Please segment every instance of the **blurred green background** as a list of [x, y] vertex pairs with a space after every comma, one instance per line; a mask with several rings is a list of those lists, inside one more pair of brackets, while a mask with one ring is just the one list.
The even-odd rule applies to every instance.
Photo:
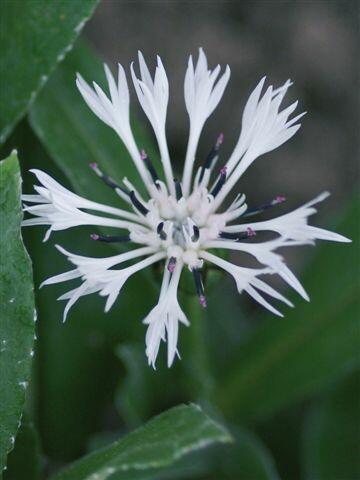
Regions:
[[[239, 297], [230, 279], [214, 278], [209, 286], [209, 306], [202, 318], [195, 313], [191, 327], [180, 332], [181, 359], [171, 370], [166, 369], [162, 347], [156, 372], [148, 368], [144, 353], [144, 327], [140, 321], [156, 300], [157, 271], [132, 279], [110, 313], [103, 315], [103, 300], [93, 295], [76, 304], [65, 326], [61, 321], [63, 305], [55, 300], [65, 290], [63, 285], [37, 290], [42, 280], [69, 267], [54, 247], [55, 242], [77, 253], [99, 256], [111, 254], [108, 247], [94, 246], [89, 239], [90, 228], [59, 232], [43, 245], [41, 228], [24, 231], [25, 242], [33, 261], [38, 313], [36, 352], [27, 410], [38, 430], [45, 475], [137, 427], [156, 414], [182, 402], [196, 401], [212, 416], [228, 427], [237, 441], [233, 444], [194, 455], [175, 468], [140, 478], [217, 479], [355, 480], [360, 478], [359, 453], [360, 430], [359, 387], [359, 214], [357, 188], [359, 178], [358, 103], [358, 4], [351, 1], [125, 1], [103, 0], [85, 27], [80, 41], [53, 73], [24, 118], [8, 138], [2, 149], [2, 159], [14, 146], [18, 149], [27, 194], [31, 191], [33, 180], [28, 168], [42, 168], [84, 196], [116, 205], [116, 198], [94, 179], [86, 165], [95, 160], [116, 179], [133, 174], [126, 153], [115, 135], [88, 111], [74, 85], [75, 71], [80, 71], [86, 79], [104, 82], [100, 61], [106, 60], [113, 67], [120, 61], [126, 69], [141, 49], [152, 66], [156, 54], [160, 54], [171, 82], [167, 135], [172, 157], [180, 170], [187, 142], [188, 123], [183, 100], [183, 81], [188, 55], [203, 46], [211, 64], [231, 65], [232, 76], [223, 101], [206, 126], [200, 142], [199, 157], [206, 154], [218, 132], [225, 132], [224, 159], [229, 155], [240, 131], [242, 109], [249, 93], [264, 73], [275, 86], [290, 77], [294, 82], [288, 101], [300, 100], [300, 108], [309, 112], [300, 131], [290, 143], [258, 160], [242, 179], [238, 189], [246, 193], [249, 204], [262, 203], [281, 193], [288, 198], [282, 212], [309, 200], [325, 189], [333, 194], [314, 219], [317, 225], [332, 228], [354, 240], [353, 244], [322, 244], [285, 253], [290, 265], [299, 275], [312, 300], [310, 304], [291, 294], [296, 308], [278, 320], [243, 296]], [[133, 108], [137, 119], [136, 138], [151, 151], [153, 141], [132, 94]], [[193, 300], [183, 292], [183, 301], [191, 319]]]

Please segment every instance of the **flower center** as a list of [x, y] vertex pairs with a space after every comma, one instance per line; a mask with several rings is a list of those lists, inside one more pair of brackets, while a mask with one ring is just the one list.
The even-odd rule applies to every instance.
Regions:
[[185, 222], [177, 221], [179, 222], [174, 222], [172, 236], [174, 244], [179, 246], [184, 249], [186, 249], [186, 242], [184, 232], [184, 227], [187, 231], [187, 225]]

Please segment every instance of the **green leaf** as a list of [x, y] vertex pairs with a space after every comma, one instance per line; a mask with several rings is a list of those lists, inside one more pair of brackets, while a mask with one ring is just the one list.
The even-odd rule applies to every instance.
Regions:
[[[184, 335], [190, 333], [190, 328], [183, 330], [178, 341], [182, 359], [175, 362], [169, 370], [166, 363], [166, 344], [161, 346], [159, 355], [157, 360], [156, 371], [149, 367], [145, 358], [144, 345], [144, 330], [140, 334], [137, 342], [122, 343], [117, 346], [116, 353], [125, 368], [125, 372], [119, 369], [118, 377], [119, 385], [115, 394], [115, 404], [117, 409], [128, 429], [136, 428], [157, 413], [183, 402], [196, 400], [194, 390], [194, 378], [190, 371], [191, 360], [194, 358], [190, 356], [190, 339]], [[166, 385], [166, 390], [162, 387]]]
[[[224, 277], [223, 272], [218, 271], [212, 272], [221, 275], [221, 283], [217, 283], [215, 287], [207, 295], [208, 308], [205, 313], [206, 344], [209, 349], [209, 354], [212, 369], [215, 373], [221, 383], [224, 378], [224, 371], [232, 370], [236, 363], [239, 352], [247, 341], [258, 325], [257, 319], [251, 314], [247, 315], [246, 300], [244, 303], [244, 296], [238, 294], [237, 289], [228, 277]], [[206, 284], [206, 291], [209, 292], [209, 284]], [[219, 345], [226, 345], [226, 348], [219, 348]], [[221, 296], [221, 301], [219, 301], [219, 292]]]
[[359, 207], [357, 202], [349, 210], [337, 229], [354, 240], [352, 244], [334, 244], [330, 242], [316, 247], [318, 252], [303, 278], [303, 282], [312, 299], [309, 304], [296, 299], [296, 308], [288, 313], [284, 320], [268, 316], [265, 322], [242, 348], [234, 364], [234, 370], [228, 374], [219, 392], [219, 404], [228, 415], [243, 418], [258, 418], [270, 415], [287, 405], [316, 392], [359, 364], [359, 339], [358, 325], [359, 297], [356, 286], [358, 253], [358, 229]]
[[266, 448], [258, 438], [252, 433], [243, 429], [236, 429], [230, 431], [235, 440], [233, 444], [226, 448], [219, 448], [214, 453], [214, 458], [215, 468], [210, 472], [208, 480], [231, 480], [235, 479], [258, 480], [279, 480], [279, 476], [276, 469], [274, 461]]
[[14, 449], [10, 454], [8, 458], [7, 470], [4, 473], [4, 480], [39, 480], [42, 478], [41, 471], [41, 460], [39, 440], [37, 432], [32, 422], [27, 418], [22, 418], [21, 425], [16, 440]]
[[33, 287], [31, 263], [23, 244], [20, 229], [22, 218], [22, 213], [20, 201], [21, 187], [21, 179], [16, 151], [0, 163], [0, 223], [1, 227], [0, 244], [1, 265], [0, 280], [0, 389], [0, 471], [4, 468], [6, 455], [13, 447], [21, 416], [24, 405], [26, 388], [30, 378], [30, 370], [33, 350], [36, 315], [34, 304]]
[[308, 413], [306, 420], [303, 441], [303, 448], [305, 472], [304, 478], [308, 480], [337, 480], [342, 479], [351, 480], [360, 478], [360, 459], [359, 455], [360, 429], [360, 375], [358, 371], [348, 379], [326, 398], [317, 402]]
[[125, 421], [128, 427], [134, 427], [140, 425], [143, 421], [151, 416], [151, 412], [157, 402], [156, 396], [158, 395], [164, 375], [154, 375], [152, 370], [143, 362], [144, 356], [144, 346], [142, 342], [137, 344], [120, 344], [116, 349], [116, 354], [125, 366], [126, 374], [122, 375], [120, 384], [115, 393], [115, 404], [119, 413]]
[[217, 424], [206, 415], [195, 405], [179, 405], [152, 419], [146, 424], [122, 439], [110, 445], [79, 460], [52, 478], [56, 480], [89, 480], [95, 478], [105, 480], [117, 472], [145, 471], [153, 468], [166, 467], [190, 452], [195, 451], [217, 442], [230, 442], [231, 438], [224, 428]]
[[[110, 415], [116, 416], [116, 411], [112, 412], [112, 396], [116, 385], [123, 375], [120, 364], [114, 353], [115, 346], [124, 341], [141, 343], [142, 348], [137, 367], [148, 369], [143, 344], [146, 327], [140, 322], [155, 301], [154, 295], [150, 294], [145, 284], [136, 277], [127, 284], [110, 312], [104, 314], [104, 299], [96, 295], [91, 295], [79, 301], [73, 308], [66, 323], [62, 322], [63, 303], [55, 300], [60, 295], [74, 286], [61, 284], [39, 290], [38, 285], [47, 277], [71, 269], [67, 259], [54, 248], [54, 243], [59, 243], [69, 250], [91, 256], [108, 256], [114, 253], [108, 247], [92, 241], [89, 236], [91, 229], [81, 228], [58, 232], [46, 243], [42, 242], [44, 226], [22, 229], [34, 265], [35, 289], [39, 317], [38, 330], [39, 341], [36, 358], [38, 422], [39, 431], [42, 439], [44, 452], [51, 461], [71, 460], [85, 453], [89, 436], [103, 429], [102, 420]], [[30, 128], [22, 123], [15, 131], [20, 152], [31, 152], [31, 158], [21, 155], [25, 186], [23, 191], [30, 193], [35, 178], [27, 172], [29, 168], [45, 169], [67, 187], [66, 180], [47, 155]], [[143, 295], [139, 295], [139, 280]], [[107, 189], [100, 182], [99, 189]]]
[[96, 6], [97, 0], [54, 1], [50, 2], [46, 0], [6, 0], [0, 3], [0, 43], [2, 47], [2, 53], [0, 61], [0, 143], [4, 141], [15, 125], [23, 116], [50, 74], [71, 48], [73, 43]]
[[[142, 187], [139, 176], [125, 147], [115, 132], [92, 113], [83, 100], [75, 84], [75, 73], [80, 72], [89, 82], [93, 80], [104, 87], [105, 76], [102, 64], [96, 56], [83, 43], [79, 43], [69, 55], [66, 60], [57, 70], [33, 106], [30, 113], [30, 122], [32, 127], [50, 155], [72, 184], [78, 193], [100, 202], [111, 204], [121, 201], [111, 189], [105, 187], [89, 167], [89, 163], [96, 162], [106, 173], [119, 182], [126, 176], [142, 191]], [[133, 131], [139, 147], [151, 152], [153, 147], [148, 138], [133, 121]], [[151, 153], [152, 159], [156, 160], [156, 156]]]
[[299, 479], [301, 468], [299, 454], [301, 446], [301, 437], [303, 425], [304, 413], [304, 403], [297, 403], [283, 410], [261, 423], [256, 425], [256, 431], [258, 435], [271, 451], [274, 458], [276, 458], [276, 464], [281, 478], [288, 479]]
[[[190, 328], [182, 329], [182, 334], [184, 347], [181, 351], [182, 359], [182, 365], [185, 370], [188, 395], [200, 401], [205, 399], [209, 401], [212, 395], [214, 387], [214, 382], [209, 364], [208, 351], [208, 334], [204, 309], [199, 302], [198, 296], [194, 294], [183, 294], [181, 297], [181, 302], [187, 315], [191, 322]], [[188, 271], [185, 271], [183, 277], [185, 283], [187, 279], [187, 285], [192, 285], [193, 278], [187, 277]]]
[[[213, 392], [214, 384], [207, 356], [207, 327], [203, 309], [200, 304], [197, 296], [182, 292], [180, 301], [191, 323], [190, 327], [181, 329], [179, 344], [180, 359], [174, 362], [173, 366], [169, 369], [166, 364], [166, 346], [162, 344], [157, 362], [156, 372], [143, 363], [144, 353], [144, 343], [123, 344], [119, 345], [116, 350], [117, 355], [126, 368], [126, 375], [123, 375], [115, 397], [116, 406], [129, 427], [137, 426], [161, 409], [165, 409], [182, 401], [186, 401], [190, 399], [199, 403], [209, 405]], [[184, 279], [185, 286], [187, 278], [185, 274]], [[167, 385], [166, 390], [161, 387]], [[175, 377], [177, 382], [172, 382]]]
[[201, 452], [197, 451], [181, 459], [169, 467], [159, 469], [157, 468], [139, 472], [131, 470], [123, 473], [117, 473], [111, 476], [111, 480], [183, 480], [187, 479], [208, 480], [233, 480], [237, 479], [252, 480], [280, 480], [274, 461], [265, 445], [251, 432], [244, 429], [230, 429], [234, 441], [229, 445], [215, 445]]

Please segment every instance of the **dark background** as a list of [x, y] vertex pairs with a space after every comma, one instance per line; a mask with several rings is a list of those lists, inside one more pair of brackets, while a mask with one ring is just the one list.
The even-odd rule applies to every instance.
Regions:
[[[183, 81], [189, 53], [197, 55], [198, 46], [204, 48], [211, 66], [230, 64], [232, 74], [223, 100], [206, 125], [200, 143], [200, 156], [206, 154], [218, 132], [225, 132], [224, 158], [231, 153], [240, 132], [242, 108], [250, 92], [265, 73], [272, 84], [279, 85], [290, 77], [294, 82], [285, 100], [287, 104], [299, 98], [299, 112], [304, 110], [308, 112], [303, 121], [303, 127], [292, 140], [283, 147], [257, 160], [242, 179], [240, 189], [245, 192], [250, 200], [263, 201], [281, 193], [288, 197], [288, 208], [308, 200], [324, 190], [331, 190], [332, 196], [321, 209], [320, 220], [329, 221], [351, 196], [359, 176], [357, 135], [358, 129], [358, 112], [357, 1], [191, 1], [125, 1], [103, 0], [85, 30], [85, 34], [102, 57], [114, 67], [119, 61], [127, 70], [131, 61], [136, 59], [137, 49], [141, 49], [150, 64], [154, 64], [155, 55], [160, 54], [170, 79], [170, 97], [167, 134], [169, 146], [174, 160], [181, 166], [184, 156], [188, 132], [188, 121], [183, 98]], [[138, 103], [132, 91], [133, 106]]]
[[[246, 193], [249, 206], [265, 202], [277, 195], [284, 195], [289, 199], [279, 211], [287, 211], [310, 200], [325, 189], [333, 194], [319, 209], [319, 215], [312, 223], [324, 227], [336, 225], [336, 217], [351, 204], [359, 177], [358, 148], [359, 112], [358, 51], [358, 3], [350, 1], [176, 1], [126, 1], [102, 0], [93, 17], [85, 27], [85, 36], [99, 54], [114, 70], [117, 62], [122, 63], [129, 75], [129, 66], [140, 48], [152, 67], [157, 53], [161, 56], [170, 80], [170, 102], [168, 112], [167, 136], [172, 159], [181, 171], [187, 142], [188, 120], [183, 97], [183, 82], [189, 53], [197, 56], [198, 46], [204, 48], [211, 66], [230, 64], [232, 75], [223, 99], [205, 126], [199, 147], [199, 158], [205, 157], [219, 132], [225, 132], [225, 142], [222, 149], [222, 160], [226, 161], [240, 134], [242, 110], [249, 94], [264, 74], [277, 87], [290, 77], [294, 82], [285, 100], [285, 106], [299, 98], [298, 111], [307, 111], [302, 128], [291, 141], [277, 150], [258, 159], [242, 178], [238, 190]], [[54, 471], [64, 464], [136, 427], [142, 421], [178, 403], [196, 399], [199, 374], [197, 370], [198, 350], [204, 349], [210, 358], [210, 371], [216, 380], [215, 387], [220, 390], [224, 374], [246, 362], [246, 358], [237, 359], [257, 328], [265, 324], [276, 326], [280, 321], [260, 313], [261, 309], [245, 295], [237, 295], [231, 279], [222, 278], [219, 293], [209, 294], [208, 316], [202, 327], [203, 343], [193, 348], [199, 333], [193, 329], [183, 329], [180, 338], [183, 360], [168, 371], [164, 366], [164, 346], [159, 357], [160, 368], [155, 373], [147, 367], [144, 359], [142, 314], [137, 313], [126, 319], [123, 298], [108, 315], [103, 315], [103, 298], [92, 295], [76, 307], [65, 325], [61, 323], [63, 304], [54, 300], [64, 291], [64, 285], [36, 291], [39, 314], [34, 391], [36, 413], [47, 470]], [[320, 328], [317, 319], [331, 297], [330, 308], [334, 308], [334, 329], [340, 323], [338, 344], [334, 348], [334, 359], [343, 345], [341, 328], [350, 328], [346, 318], [336, 319], [336, 311], [357, 315], [343, 293], [338, 301], [338, 290], [356, 296], [352, 271], [346, 267], [346, 255], [351, 246], [334, 245], [313, 249], [289, 249], [285, 257], [298, 276], [318, 249], [329, 248], [304, 281], [313, 301], [305, 308], [301, 299], [296, 298], [296, 306], [305, 317], [289, 319]], [[326, 389], [320, 383], [312, 394], [259, 423], [250, 426], [269, 449], [282, 478], [294, 480], [302, 478], [302, 449], [304, 420], [313, 401], [326, 396], [334, 386], [335, 379]], [[61, 243], [80, 254], [89, 248], [89, 230], [60, 232], [45, 245], [41, 243], [42, 233], [37, 229], [28, 229], [25, 234], [26, 243], [33, 258], [36, 288], [47, 277], [68, 269], [68, 263], [54, 250], [53, 243]], [[25, 121], [14, 134], [9, 152], [15, 144], [24, 160], [23, 171], [35, 166], [51, 172], [60, 182], [71, 183], [54, 164]], [[127, 288], [127, 306], [144, 307], [136, 278]], [[354, 418], [340, 417], [334, 421], [335, 440], [339, 429], [358, 425]], [[137, 109], [141, 123], [147, 124], [132, 87], [132, 109]], [[25, 173], [25, 192], [30, 193], [34, 179]], [[131, 415], [131, 401], [140, 412], [139, 419]], [[326, 349], [326, 340], [319, 336], [317, 347]], [[307, 363], [310, 372], [312, 368], [312, 352], [308, 352]], [[358, 395], [352, 387], [349, 403]], [[349, 411], [340, 401], [340, 412]], [[342, 258], [345, 266], [337, 272]], [[296, 377], [297, 371], [283, 374]], [[101, 126], [100, 120], [94, 118], [94, 124]], [[20, 142], [27, 144], [24, 153]], [[79, 161], [84, 160], [79, 150]]]

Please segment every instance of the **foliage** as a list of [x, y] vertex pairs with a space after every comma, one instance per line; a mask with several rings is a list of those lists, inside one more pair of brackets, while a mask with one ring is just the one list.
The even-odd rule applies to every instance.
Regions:
[[[136, 184], [137, 179], [127, 153], [116, 135], [91, 114], [75, 88], [74, 75], [79, 70], [87, 80], [95, 80], [101, 85], [104, 79], [101, 62], [93, 51], [81, 40], [71, 49], [84, 24], [93, 12], [97, 1], [51, 2], [28, 0], [2, 2], [2, 35], [0, 121], [3, 140], [7, 137], [0, 165], [1, 264], [0, 383], [0, 429], [1, 467], [8, 466], [3, 480], [40, 479], [48, 475], [55, 480], [108, 479], [115, 480], [215, 480], [237, 479], [252, 480], [288, 478], [354, 480], [360, 475], [356, 455], [359, 394], [358, 263], [358, 199], [349, 197], [349, 204], [333, 227], [354, 240], [353, 245], [325, 245], [317, 247], [302, 279], [312, 298], [310, 305], [294, 298], [296, 308], [281, 320], [248, 308], [243, 296], [239, 299], [232, 285], [215, 271], [208, 271], [209, 307], [204, 313], [188, 292], [186, 276], [182, 286], [182, 302], [192, 322], [191, 327], [182, 331], [180, 342], [181, 358], [170, 371], [161, 358], [156, 372], [149, 368], [144, 355], [142, 319], [153, 303], [158, 289], [158, 272], [154, 270], [130, 281], [113, 310], [104, 316], [101, 299], [91, 295], [76, 306], [65, 326], [61, 322], [61, 305], [55, 300], [62, 291], [62, 285], [39, 291], [38, 286], [44, 278], [66, 270], [66, 262], [54, 248], [53, 239], [43, 245], [38, 228], [22, 232], [34, 266], [35, 297], [39, 319], [33, 369], [35, 323], [32, 268], [20, 234], [22, 215], [20, 206], [21, 178], [15, 147], [18, 151], [26, 192], [30, 191], [33, 180], [29, 168], [43, 168], [81, 195], [116, 206], [116, 194], [102, 186], [87, 164], [96, 162], [117, 181], [126, 176]], [[55, 241], [69, 248], [81, 244], [81, 254], [100, 255], [103, 247], [89, 240], [90, 228], [57, 233]], [[133, 119], [135, 136], [139, 145], [157, 156], [147, 132]], [[294, 465], [289, 478], [285, 465], [283, 451]], [[29, 393], [25, 402], [25, 388], [30, 381]], [[15, 126], [26, 113], [27, 118]]]
[[15, 125], [26, 112], [29, 106], [34, 100], [38, 92], [45, 83], [57, 64], [64, 58], [89, 17], [92, 13], [98, 0], [77, 0], [70, 2], [49, 2], [45, 0], [28, 0], [24, 2], [17, 0], [4, 0], [0, 6], [0, 43], [2, 47], [2, 53], [0, 61], [1, 80], [0, 89], [0, 142], [4, 141]]
[[[328, 383], [359, 366], [360, 358], [358, 328], [359, 299], [357, 283], [353, 281], [359, 271], [357, 266], [359, 233], [355, 219], [359, 217], [359, 204], [357, 200], [337, 228], [345, 232], [354, 242], [346, 249], [339, 249], [330, 262], [333, 246], [328, 244], [321, 247], [305, 273], [304, 283], [314, 299], [309, 303], [303, 302], [287, 314], [286, 321], [274, 319], [270, 322], [264, 322], [240, 353], [235, 361], [237, 366], [227, 376], [219, 393], [219, 404], [230, 414], [235, 411], [238, 416], [253, 418], [272, 414], [290, 403], [312, 394]], [[262, 402], [254, 402], [253, 398], [259, 398]], [[336, 270], [336, 281], [332, 274]]]
[[138, 470], [144, 471], [168, 465], [179, 459], [184, 455], [215, 442], [229, 442], [231, 438], [224, 429], [204, 415], [199, 408], [194, 405], [187, 406], [180, 405], [156, 417], [124, 438], [85, 457], [54, 477], [57, 480], [74, 480], [91, 479], [95, 474], [104, 479], [119, 472], [130, 472]]
[[20, 228], [22, 216], [20, 201], [21, 181], [17, 154], [14, 150], [10, 156], [0, 162], [0, 223], [1, 227], [0, 246], [1, 259], [0, 288], [1, 309], [0, 316], [0, 450], [0, 470], [4, 468], [6, 454], [13, 448], [21, 417], [24, 406], [25, 394], [30, 378], [30, 369], [33, 355], [36, 314], [34, 303], [32, 273], [31, 263], [22, 241]]

